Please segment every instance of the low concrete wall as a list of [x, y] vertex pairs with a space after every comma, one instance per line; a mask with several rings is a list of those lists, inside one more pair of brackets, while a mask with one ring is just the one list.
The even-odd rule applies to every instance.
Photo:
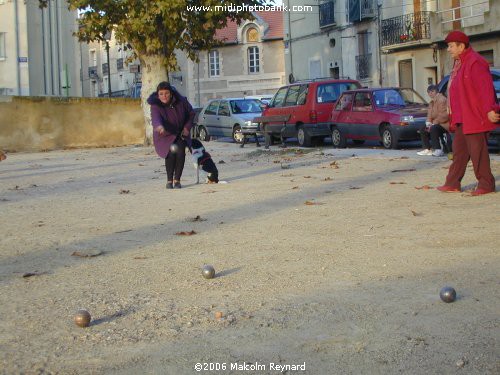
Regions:
[[144, 116], [139, 99], [119, 98], [80, 98], [4, 96], [0, 98], [0, 149], [7, 151], [39, 151], [70, 148], [123, 146], [133, 144], [143, 144], [145, 136]]

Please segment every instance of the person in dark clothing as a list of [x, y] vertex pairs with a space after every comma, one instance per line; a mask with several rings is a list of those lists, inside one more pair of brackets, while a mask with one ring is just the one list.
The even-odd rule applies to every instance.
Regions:
[[157, 153], [160, 157], [165, 158], [165, 164], [167, 176], [166, 189], [181, 188], [180, 182], [185, 162], [185, 147], [191, 147], [190, 129], [191, 130], [195, 113], [191, 105], [186, 98], [182, 96], [167, 82], [160, 82], [156, 91], [150, 95], [147, 101], [151, 108], [151, 117], [153, 129], [153, 137], [155, 149]]

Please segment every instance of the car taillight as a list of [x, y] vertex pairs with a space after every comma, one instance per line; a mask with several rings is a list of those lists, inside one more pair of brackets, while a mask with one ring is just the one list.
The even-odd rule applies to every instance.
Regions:
[[309, 115], [310, 121], [314, 123], [317, 121], [317, 112], [314, 110], [310, 110]]

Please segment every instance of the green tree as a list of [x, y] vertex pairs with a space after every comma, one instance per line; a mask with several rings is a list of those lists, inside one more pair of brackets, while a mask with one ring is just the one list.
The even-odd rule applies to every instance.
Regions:
[[[146, 100], [150, 93], [154, 91], [158, 82], [168, 80], [167, 71], [178, 70], [175, 51], [182, 50], [193, 60], [197, 60], [197, 52], [217, 46], [220, 42], [214, 39], [216, 30], [225, 27], [229, 19], [239, 21], [254, 18], [248, 8], [239, 11], [236, 7], [244, 5], [251, 6], [260, 5], [270, 2], [265, 0], [125, 0], [68, 0], [69, 8], [80, 10], [79, 29], [76, 34], [79, 40], [84, 42], [103, 41], [106, 34], [110, 29], [114, 30], [116, 41], [129, 45], [141, 63], [142, 81], [142, 106], [146, 121], [146, 143], [151, 142], [152, 132], [150, 124], [150, 110]], [[50, 0], [39, 0], [42, 7]], [[189, 7], [200, 7], [198, 10]]]

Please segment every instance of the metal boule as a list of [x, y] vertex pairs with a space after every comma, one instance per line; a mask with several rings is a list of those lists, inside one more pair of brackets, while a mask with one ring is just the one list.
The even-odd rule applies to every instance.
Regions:
[[80, 327], [87, 327], [90, 325], [91, 317], [90, 313], [88, 311], [84, 310], [78, 310], [74, 317], [74, 323]]
[[454, 288], [453, 287], [445, 286], [440, 291], [440, 297], [443, 302], [450, 303], [455, 301], [456, 299], [456, 292]]
[[202, 270], [202, 274], [204, 278], [209, 279], [210, 279], [214, 278], [215, 274], [215, 270], [213, 266], [209, 265], [205, 265]]
[[179, 150], [179, 145], [176, 143], [172, 143], [170, 146], [170, 152], [174, 154], [178, 152]]

